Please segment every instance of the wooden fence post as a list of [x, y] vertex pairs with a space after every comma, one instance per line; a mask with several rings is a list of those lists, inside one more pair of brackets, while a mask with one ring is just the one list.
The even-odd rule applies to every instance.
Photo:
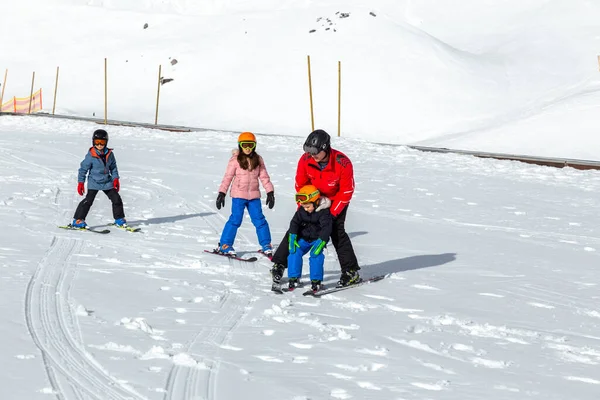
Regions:
[[59, 66], [57, 66], [55, 82], [54, 99], [52, 111], [52, 115], [56, 114], [55, 113], [55, 109], [57, 93], [58, 84], [59, 74]]
[[3, 103], [4, 93], [6, 84], [8, 69], [6, 69], [5, 72], [4, 79], [1, 92], [0, 93], [0, 110]]
[[35, 71], [34, 71], [32, 76], [31, 91], [30, 89], [29, 105], [28, 114], [32, 113], [31, 112], [31, 109], [33, 97], [33, 92], [35, 77]]
[[161, 71], [162, 65], [159, 65], [158, 80], [157, 97], [156, 102], [155, 121], [155, 125], [157, 125], [158, 119], [159, 101], [161, 82]]
[[338, 61], [338, 137], [340, 137], [341, 133], [341, 61]]
[[311, 128], [313, 132], [314, 130], [314, 117], [313, 106], [312, 85], [311, 72], [310, 55], [307, 55], [308, 71], [309, 94], [310, 99], [310, 103], [311, 123]]
[[107, 122], [107, 58], [105, 58], [104, 61], [104, 110], [104, 123], [106, 126]]

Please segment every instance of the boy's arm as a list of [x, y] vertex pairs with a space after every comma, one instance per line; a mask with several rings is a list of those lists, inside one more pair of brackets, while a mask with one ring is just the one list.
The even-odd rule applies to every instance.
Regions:
[[333, 226], [333, 218], [328, 208], [319, 212], [319, 221], [320, 229], [319, 238], [323, 240], [326, 244], [327, 243], [331, 235], [332, 230]]
[[113, 152], [111, 151], [110, 161], [109, 166], [111, 177], [114, 179], [118, 179], [120, 178], [117, 166], [116, 157], [115, 157]]
[[89, 153], [90, 152], [88, 152], [81, 163], [80, 162], [80, 167], [78, 171], [78, 182], [85, 182], [87, 173], [91, 168], [92, 163], [92, 159]]
[[292, 234], [298, 234], [300, 225], [301, 223], [299, 213], [299, 211], [296, 211], [290, 222], [289, 233]]

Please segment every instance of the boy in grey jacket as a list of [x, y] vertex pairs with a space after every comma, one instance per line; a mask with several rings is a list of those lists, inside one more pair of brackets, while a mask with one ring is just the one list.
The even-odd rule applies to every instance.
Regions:
[[77, 191], [79, 195], [83, 196], [85, 192], [84, 184], [87, 174], [88, 186], [88, 191], [86, 196], [79, 204], [75, 212], [72, 227], [82, 229], [88, 228], [85, 219], [89, 211], [98, 192], [102, 190], [112, 202], [112, 208], [115, 225], [122, 227], [126, 227], [126, 222], [124, 212], [122, 199], [118, 192], [120, 188], [119, 175], [116, 160], [112, 149], [107, 148], [108, 138], [108, 133], [102, 129], [98, 129], [93, 133], [92, 146], [81, 163], [78, 173], [78, 182]]

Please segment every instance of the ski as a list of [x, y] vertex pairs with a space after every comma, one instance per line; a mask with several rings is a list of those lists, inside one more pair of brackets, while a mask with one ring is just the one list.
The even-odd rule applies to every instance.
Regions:
[[244, 262], [254, 262], [258, 260], [258, 258], [256, 257], [244, 258], [236, 256], [229, 255], [220, 253], [216, 250], [204, 250], [204, 252], [232, 259]]
[[110, 230], [106, 229], [102, 230], [98, 230], [87, 227], [85, 228], [81, 228], [73, 227], [70, 223], [69, 225], [61, 226], [57, 226], [60, 228], [68, 230], [85, 231], [97, 233], [102, 234], [106, 234], [110, 233]]
[[319, 297], [336, 292], [356, 287], [366, 284], [372, 283], [383, 279], [387, 276], [382, 275], [366, 279], [361, 279], [360, 281], [350, 285], [340, 287], [334, 286], [336, 287], [325, 288], [319, 291], [315, 292], [311, 290], [305, 291], [302, 295], [307, 296]]
[[113, 226], [119, 229], [124, 230], [130, 232], [140, 232], [141, 230], [142, 229], [138, 227], [124, 226], [119, 226], [113, 223], [110, 223], [109, 226]]

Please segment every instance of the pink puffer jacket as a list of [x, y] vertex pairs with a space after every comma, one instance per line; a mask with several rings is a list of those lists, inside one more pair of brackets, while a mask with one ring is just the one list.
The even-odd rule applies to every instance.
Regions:
[[263, 160], [260, 156], [260, 166], [252, 171], [245, 170], [240, 167], [237, 158], [238, 151], [235, 151], [229, 161], [223, 179], [219, 188], [219, 192], [227, 193], [228, 188], [231, 184], [231, 197], [236, 198], [240, 198], [248, 200], [256, 199], [261, 197], [258, 180], [260, 179], [264, 189], [268, 193], [274, 190], [273, 184], [271, 183], [270, 178]]

